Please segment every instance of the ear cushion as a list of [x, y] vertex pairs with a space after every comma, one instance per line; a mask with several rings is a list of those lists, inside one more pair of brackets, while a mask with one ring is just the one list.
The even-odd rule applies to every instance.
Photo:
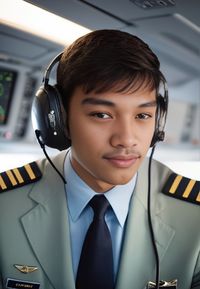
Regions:
[[35, 96], [32, 107], [32, 117], [33, 127], [35, 131], [39, 129], [43, 143], [49, 147], [58, 149], [63, 150], [69, 147], [71, 143], [68, 137], [67, 128], [67, 123], [66, 125], [67, 117], [65, 111], [63, 107], [60, 95], [58, 90], [56, 86], [52, 86], [47, 84], [47, 85], [40, 87]]

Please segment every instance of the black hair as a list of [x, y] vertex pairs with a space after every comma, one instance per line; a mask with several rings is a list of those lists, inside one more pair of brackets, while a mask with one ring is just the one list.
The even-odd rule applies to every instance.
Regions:
[[81, 86], [85, 93], [93, 92], [98, 93], [109, 91], [124, 93], [130, 93], [135, 91], [142, 87], [152, 90], [155, 89], [158, 93], [160, 82], [166, 81], [160, 69], [160, 63], [157, 57], [146, 43], [139, 38], [128, 33], [118, 30], [105, 30], [91, 32], [81, 37], [65, 49], [58, 66], [57, 73], [57, 85], [62, 97], [64, 108], [68, 111], [69, 101], [76, 87]]

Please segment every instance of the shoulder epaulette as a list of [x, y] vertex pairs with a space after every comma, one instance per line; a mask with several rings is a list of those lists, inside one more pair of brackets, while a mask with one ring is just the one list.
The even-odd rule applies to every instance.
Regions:
[[181, 176], [174, 173], [172, 173], [165, 184], [163, 189], [162, 192], [167, 195], [182, 200], [200, 205], [200, 181], [198, 181]]
[[0, 193], [17, 188], [18, 187], [38, 181], [42, 176], [42, 174], [36, 162], [32, 162], [21, 167], [8, 170], [4, 172], [0, 173]]

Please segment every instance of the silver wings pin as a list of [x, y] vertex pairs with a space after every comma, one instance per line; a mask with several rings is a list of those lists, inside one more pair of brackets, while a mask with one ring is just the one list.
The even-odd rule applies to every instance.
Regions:
[[20, 265], [14, 264], [14, 267], [20, 271], [21, 273], [25, 273], [25, 274], [34, 272], [34, 271], [38, 270], [38, 267], [25, 265]]

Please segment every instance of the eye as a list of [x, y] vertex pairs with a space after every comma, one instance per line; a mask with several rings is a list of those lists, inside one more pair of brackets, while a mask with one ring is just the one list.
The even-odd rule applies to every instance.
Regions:
[[143, 113], [141, 113], [137, 115], [136, 118], [137, 119], [145, 120], [150, 118], [153, 117], [149, 114]]
[[109, 115], [110, 114], [99, 112], [94, 112], [96, 113], [91, 113], [90, 115], [97, 118], [102, 119], [108, 119], [112, 117]]

